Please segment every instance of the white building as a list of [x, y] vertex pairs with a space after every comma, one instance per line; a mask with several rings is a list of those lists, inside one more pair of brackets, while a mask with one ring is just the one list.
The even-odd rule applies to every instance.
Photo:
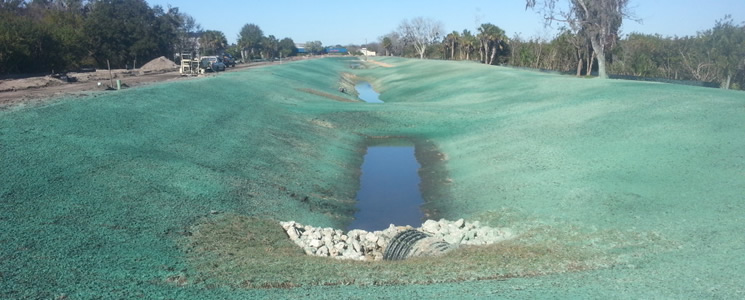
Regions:
[[374, 51], [370, 51], [366, 48], [361, 48], [360, 51], [364, 56], [376, 56], [376, 52]]

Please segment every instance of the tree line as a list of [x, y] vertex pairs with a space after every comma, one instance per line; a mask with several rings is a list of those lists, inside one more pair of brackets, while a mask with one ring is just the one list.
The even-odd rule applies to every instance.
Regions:
[[[478, 61], [485, 64], [553, 70], [582, 76], [592, 74], [605, 78], [606, 74], [713, 82], [724, 88], [745, 89], [745, 24], [735, 24], [729, 15], [717, 21], [714, 27], [692, 36], [676, 37], [633, 33], [620, 38], [619, 29], [623, 20], [631, 17], [626, 8], [627, 0], [571, 0], [568, 10], [556, 9], [557, 0], [526, 0], [526, 9], [532, 8], [544, 16], [547, 24], [562, 23], [560, 33], [551, 39], [539, 38], [507, 37], [503, 29], [491, 23], [484, 23], [473, 31], [467, 29], [445, 33], [441, 21], [421, 17], [402, 21], [397, 28], [374, 43], [364, 46], [381, 54], [412, 57]], [[249, 23], [241, 28], [236, 44], [229, 45], [224, 34], [216, 30], [203, 30], [194, 18], [174, 7], [150, 6], [143, 0], [0, 0], [0, 74], [65, 72], [87, 67], [135, 68], [161, 55], [178, 61], [178, 53], [209, 55], [229, 53], [246, 61], [259, 58], [268, 59], [298, 55], [293, 39], [265, 35], [259, 26]], [[305, 44], [306, 53], [321, 54], [324, 49], [320, 41], [310, 41]], [[350, 52], [356, 53], [357, 47], [349, 45]]]
[[[74, 71], [86, 67], [136, 68], [156, 57], [164, 56], [177, 61], [180, 53], [214, 55], [226, 52], [238, 57], [249, 50], [244, 59], [263, 57], [292, 56], [298, 52], [291, 38], [278, 39], [271, 35], [265, 37], [257, 25], [247, 24], [241, 32], [238, 45], [229, 45], [224, 34], [216, 30], [203, 30], [193, 17], [182, 12], [176, 7], [149, 6], [145, 0], [0, 0], [0, 74], [31, 73], [48, 73]], [[252, 33], [245, 28], [255, 29]]]
[[[666, 37], [656, 34], [632, 33], [619, 40], [607, 56], [608, 72], [615, 75], [690, 81], [713, 82], [723, 88], [745, 89], [745, 25], [736, 25], [727, 17], [716, 22], [714, 28], [700, 32], [696, 36], [674, 37]], [[540, 69], [554, 70], [579, 76], [588, 74], [594, 70], [593, 62], [598, 61], [592, 49], [582, 37], [566, 30], [551, 40], [536, 38], [527, 40], [515, 35], [510, 41], [511, 50], [508, 64], [515, 66]]]
[[255, 24], [250, 23], [245, 25], [240, 29], [237, 45], [233, 45], [232, 49], [236, 52], [233, 56], [241, 57], [246, 61], [255, 58], [270, 59], [293, 56], [298, 54], [298, 50], [295, 45], [294, 41], [290, 38], [277, 39], [274, 35], [265, 36], [261, 28]]
[[158, 56], [172, 54], [175, 46], [183, 36], [185, 15], [178, 12], [177, 8], [150, 7], [142, 0], [93, 1], [73, 0], [36, 0], [32, 1], [8, 0], [0, 2], [0, 73], [13, 73], [46, 72], [71, 70], [86, 66], [113, 67], [122, 68], [145, 62]]
[[[484, 23], [473, 32], [467, 29], [445, 34], [440, 21], [423, 18], [402, 21], [397, 29], [379, 38], [378, 42], [368, 46], [385, 55], [454, 60], [471, 60], [492, 65], [505, 65], [570, 73], [578, 76], [595, 75], [606, 78], [609, 73], [613, 75], [715, 83], [723, 88], [745, 89], [745, 24], [735, 24], [729, 15], [717, 21], [714, 27], [692, 36], [678, 37], [633, 33], [621, 38], [619, 31], [623, 18], [631, 18], [625, 8], [627, 0], [571, 0], [570, 10], [562, 11], [555, 9], [556, 0], [542, 1], [539, 11], [549, 24], [562, 23], [560, 33], [551, 39], [537, 38], [526, 39], [518, 35], [508, 38], [502, 28], [490, 23]], [[527, 0], [527, 8], [535, 7], [539, 2]]]

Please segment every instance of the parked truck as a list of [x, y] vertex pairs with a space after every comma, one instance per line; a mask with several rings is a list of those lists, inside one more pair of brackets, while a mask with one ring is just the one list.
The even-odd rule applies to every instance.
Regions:
[[236, 61], [232, 55], [228, 53], [224, 53], [223, 55], [222, 53], [222, 59], [223, 63], [227, 66], [234, 67], [236, 66]]

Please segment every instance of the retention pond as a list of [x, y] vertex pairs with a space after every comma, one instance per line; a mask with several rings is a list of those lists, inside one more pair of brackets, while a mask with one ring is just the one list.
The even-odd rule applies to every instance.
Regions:
[[415, 158], [415, 146], [370, 146], [367, 150], [361, 169], [362, 173], [360, 179], [360, 189], [357, 194], [357, 212], [354, 220], [348, 229], [361, 229], [370, 231], [386, 229], [390, 224], [401, 225], [410, 225], [416, 227], [421, 226], [424, 215], [420, 206], [424, 203], [420, 190], [420, 179], [418, 171], [421, 166]]

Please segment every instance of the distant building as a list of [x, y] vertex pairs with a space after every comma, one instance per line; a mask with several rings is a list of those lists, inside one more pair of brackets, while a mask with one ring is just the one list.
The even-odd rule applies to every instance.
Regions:
[[299, 54], [304, 54], [308, 53], [305, 48], [306, 45], [303, 43], [295, 43], [295, 47], [296, 47], [298, 51], [296, 52]]
[[361, 51], [362, 55], [369, 56], [376, 56], [376, 52], [374, 51], [370, 51], [366, 48], [361, 48], [360, 53]]
[[349, 53], [348, 52], [347, 48], [341, 47], [327, 47], [325, 51], [328, 54], [341, 54], [345, 55]]

